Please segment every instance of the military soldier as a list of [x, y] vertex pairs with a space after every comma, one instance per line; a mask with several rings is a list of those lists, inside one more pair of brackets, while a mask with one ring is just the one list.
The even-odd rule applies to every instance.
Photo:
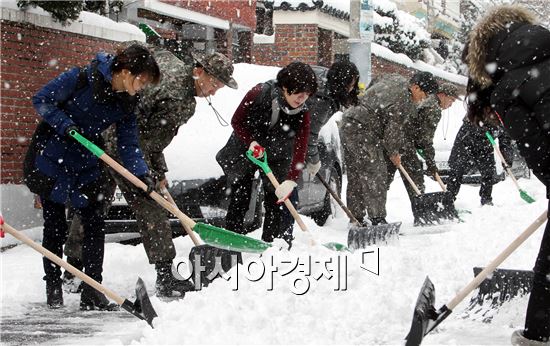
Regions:
[[[342, 124], [342, 136], [346, 165], [348, 172], [348, 182], [347, 191], [348, 205], [351, 211], [361, 222], [364, 218], [366, 209], [372, 225], [385, 224], [386, 211], [385, 207], [387, 191], [396, 166], [401, 165], [401, 157], [400, 153], [404, 145], [404, 127], [408, 118], [416, 115], [416, 104], [420, 103], [430, 94], [434, 94], [438, 89], [437, 83], [430, 72], [419, 72], [408, 81], [400, 75], [391, 75], [378, 79], [359, 99], [359, 105], [351, 108], [344, 113]], [[386, 164], [387, 158], [391, 163], [391, 167]]]
[[[453, 85], [449, 83], [443, 83], [440, 87], [436, 95], [431, 95], [418, 105], [417, 112], [410, 117], [405, 128], [405, 143], [402, 152], [401, 161], [403, 166], [422, 193], [425, 191], [422, 161], [417, 157], [417, 152], [423, 157], [426, 162], [428, 173], [433, 176], [438, 172], [435, 162], [435, 150], [433, 146], [433, 138], [438, 124], [441, 117], [441, 110], [448, 109], [459, 96], [457, 88]], [[416, 194], [412, 187], [406, 179], [402, 177], [407, 191], [411, 200]], [[414, 214], [415, 224], [419, 224], [418, 218]], [[395, 172], [395, 167], [390, 177], [392, 178]]]
[[[196, 104], [195, 96], [208, 98], [226, 85], [236, 90], [238, 84], [232, 77], [233, 65], [227, 57], [220, 53], [207, 54], [193, 53], [194, 65], [185, 64], [172, 53], [162, 48], [151, 48], [162, 73], [162, 80], [157, 86], [143, 93], [137, 108], [138, 118], [139, 141], [146, 161], [150, 168], [152, 177], [156, 184], [156, 189], [160, 192], [167, 187], [166, 173], [168, 170], [163, 151], [176, 135], [179, 127], [187, 122], [194, 115]], [[155, 265], [157, 272], [156, 288], [158, 296], [172, 296], [175, 292], [181, 296], [195, 288], [191, 282], [179, 280], [174, 277], [171, 269], [176, 253], [172, 238], [172, 233], [167, 212], [153, 200], [117, 173], [109, 169], [111, 177], [121, 190], [126, 200], [134, 212], [145, 249], [150, 263]], [[106, 153], [116, 158], [116, 140], [113, 128], [104, 135], [106, 142]], [[106, 194], [112, 196], [114, 192], [114, 183]]]

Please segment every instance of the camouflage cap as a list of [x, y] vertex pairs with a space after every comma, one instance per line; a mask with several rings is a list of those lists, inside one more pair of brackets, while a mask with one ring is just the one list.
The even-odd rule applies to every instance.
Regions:
[[413, 76], [410, 80], [410, 85], [416, 85], [423, 91], [428, 94], [436, 94], [439, 88], [438, 84], [435, 78], [432, 73], [424, 71], [419, 71], [413, 75]]
[[234, 69], [232, 62], [224, 55], [218, 52], [210, 54], [206, 54], [198, 52], [192, 52], [191, 54], [194, 59], [205, 69], [207, 73], [218, 79], [230, 88], [237, 89], [238, 85], [232, 76]]
[[450, 83], [444, 83], [439, 86], [439, 88], [438, 93], [442, 93], [449, 96], [462, 100], [462, 99], [459, 94], [458, 88], [454, 85]]

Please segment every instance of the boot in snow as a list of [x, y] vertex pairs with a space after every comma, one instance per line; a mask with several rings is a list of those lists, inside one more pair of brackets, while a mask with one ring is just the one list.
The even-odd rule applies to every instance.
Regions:
[[110, 303], [103, 293], [96, 290], [87, 284], [83, 283], [83, 287], [81, 295], [80, 306], [80, 310], [90, 310], [113, 311], [119, 311], [119, 306], [115, 303]]
[[521, 330], [515, 330], [511, 337], [511, 344], [514, 346], [550, 346], [550, 341], [545, 342], [541, 341], [532, 340], [528, 339], [523, 336], [523, 331]]
[[370, 219], [373, 226], [375, 226], [381, 224], [387, 224], [387, 222], [384, 217], [375, 217]]
[[195, 289], [194, 284], [189, 280], [180, 280], [175, 277], [172, 273], [172, 264], [170, 260], [165, 262], [159, 262], [155, 264], [157, 272], [156, 288], [157, 292], [157, 296], [162, 297], [175, 297], [182, 298], [185, 296], [185, 292], [194, 291]]
[[62, 285], [61, 281], [56, 281], [54, 282], [46, 282], [46, 286], [47, 304], [50, 309], [57, 309], [63, 307], [64, 304], [63, 299]]
[[[63, 287], [66, 292], [73, 293], [81, 293], [83, 284], [81, 280], [76, 277], [69, 271], [65, 270], [63, 274]], [[67, 257], [67, 262], [79, 270], [83, 269], [82, 261], [80, 259], [72, 257]]]

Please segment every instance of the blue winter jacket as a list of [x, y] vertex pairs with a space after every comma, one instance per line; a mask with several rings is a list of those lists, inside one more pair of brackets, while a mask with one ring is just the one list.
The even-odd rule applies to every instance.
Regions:
[[135, 175], [139, 176], [149, 172], [138, 144], [137, 123], [133, 108], [126, 106], [124, 101], [131, 98], [127, 93], [117, 93], [112, 90], [112, 81], [111, 66], [113, 62], [113, 56], [100, 52], [86, 69], [88, 84], [77, 88], [81, 68], [76, 67], [63, 73], [43, 87], [32, 99], [34, 106], [38, 113], [54, 130], [56, 134], [46, 139], [42, 150], [36, 153], [34, 166], [41, 174], [56, 179], [48, 198], [59, 203], [65, 203], [69, 198], [73, 206], [79, 208], [87, 205], [87, 199], [80, 192], [81, 188], [99, 178], [100, 170], [97, 158], [79, 143], [64, 135], [67, 127], [74, 124], [79, 127], [85, 137], [96, 143], [101, 143], [101, 133], [116, 122], [118, 150], [124, 166]]

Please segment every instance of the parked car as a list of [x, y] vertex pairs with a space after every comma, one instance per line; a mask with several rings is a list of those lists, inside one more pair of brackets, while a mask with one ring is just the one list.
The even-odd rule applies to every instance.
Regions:
[[[193, 219], [222, 227], [229, 203], [229, 187], [221, 169], [215, 159], [217, 151], [223, 147], [232, 131], [230, 126], [221, 126], [205, 99], [198, 99], [196, 113], [187, 124], [183, 125], [165, 153], [169, 169], [167, 176], [170, 193], [181, 210]], [[275, 77], [279, 68], [242, 64], [237, 64], [233, 75], [240, 85], [238, 90], [226, 88], [220, 90], [211, 100], [224, 119], [229, 119], [246, 92], [258, 83]], [[340, 194], [342, 183], [342, 159], [339, 134], [336, 122], [337, 114], [326, 125], [320, 133], [319, 150], [322, 165], [320, 172], [328, 183]], [[301, 214], [310, 216], [320, 225], [324, 224], [333, 211], [330, 195], [320, 181], [304, 172], [298, 182], [299, 205], [298, 210]], [[137, 232], [136, 221], [131, 209], [127, 205], [121, 192], [117, 190], [114, 203], [110, 209], [106, 221], [106, 233]], [[258, 172], [254, 181], [252, 198], [245, 220], [245, 232], [249, 232], [261, 227], [263, 216], [263, 191], [261, 187], [262, 181]], [[185, 233], [178, 220], [174, 217], [171, 221], [174, 236]], [[281, 182], [285, 177], [277, 177]]]

